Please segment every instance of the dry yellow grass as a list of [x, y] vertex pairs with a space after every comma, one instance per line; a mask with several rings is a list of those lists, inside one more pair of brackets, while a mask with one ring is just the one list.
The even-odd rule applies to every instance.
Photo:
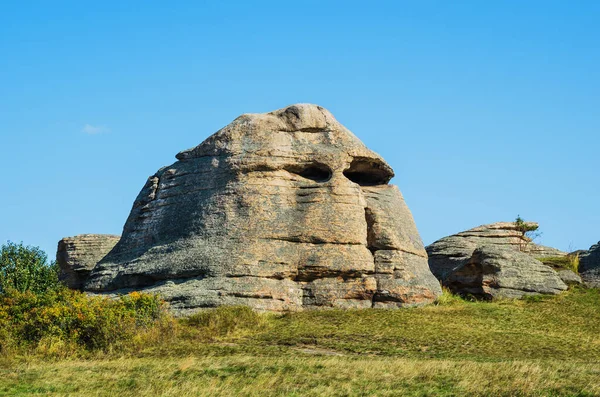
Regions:
[[600, 395], [600, 368], [595, 364], [570, 363], [554, 361], [528, 361], [486, 362], [368, 357], [332, 357], [294, 355], [282, 357], [256, 357], [252, 356], [159, 358], [126, 358], [96, 361], [64, 361], [52, 363], [21, 364], [0, 371], [0, 395], [28, 395], [43, 394], [81, 396], [189, 396], [229, 396], [233, 395], [256, 396], [286, 395], [291, 396], [423, 396], [427, 395], [448, 396], [493, 396]]

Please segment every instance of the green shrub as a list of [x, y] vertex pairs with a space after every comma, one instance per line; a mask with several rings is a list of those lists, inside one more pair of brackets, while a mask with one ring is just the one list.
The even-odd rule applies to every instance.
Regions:
[[210, 338], [229, 335], [235, 332], [255, 330], [265, 325], [265, 320], [262, 315], [245, 306], [221, 306], [217, 308], [201, 311], [188, 317], [183, 321], [188, 325], [200, 328], [203, 336]]
[[3, 245], [0, 251], [0, 292], [5, 292], [11, 290], [22, 292], [30, 291], [34, 293], [39, 293], [59, 286], [58, 275], [58, 267], [54, 262], [48, 265], [47, 256], [39, 247], [25, 246], [21, 243], [17, 244], [9, 242]]
[[95, 296], [90, 297], [78, 291], [62, 288], [41, 293], [11, 291], [0, 296], [0, 323], [6, 338], [22, 347], [46, 348], [50, 345], [58, 345], [64, 348], [81, 348], [87, 351], [103, 351], [119, 349], [134, 341], [135, 336], [154, 327], [169, 326], [172, 322], [166, 312], [163, 302], [155, 296], [135, 292], [117, 299]]

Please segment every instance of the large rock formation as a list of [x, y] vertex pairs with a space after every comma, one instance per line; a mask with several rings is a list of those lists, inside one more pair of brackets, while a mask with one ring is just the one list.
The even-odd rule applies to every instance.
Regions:
[[492, 245], [477, 248], [468, 262], [462, 265], [448, 276], [444, 284], [452, 291], [464, 295], [471, 295], [487, 299], [496, 298], [519, 298], [526, 295], [545, 294], [556, 294], [567, 289], [567, 285], [562, 281], [556, 271], [525, 253]]
[[581, 253], [580, 256], [579, 272], [583, 280], [588, 287], [600, 288], [600, 242], [594, 245], [588, 250]]
[[60, 271], [59, 277], [69, 288], [76, 289], [82, 289], [84, 283], [87, 279], [93, 267], [116, 245], [121, 236], [112, 235], [94, 234], [83, 234], [78, 236], [64, 238], [59, 241], [56, 258]]
[[[455, 270], [470, 261], [473, 252], [479, 247], [486, 246], [494, 246], [515, 251], [523, 252], [535, 258], [554, 256], [563, 256], [568, 254], [557, 249], [536, 244], [526, 237], [523, 231], [519, 229], [514, 222], [499, 222], [481, 226], [443, 238], [426, 247], [429, 258], [429, 266], [436, 277], [442, 281]], [[530, 229], [537, 228], [537, 222], [526, 222], [522, 225]]]
[[93, 270], [85, 286], [86, 291], [116, 293], [138, 290], [160, 293], [178, 313], [185, 314], [200, 308], [229, 304], [243, 304], [262, 310], [278, 311], [325, 307], [357, 308], [414, 306], [431, 302], [441, 293], [440, 285], [428, 268], [427, 256], [411, 214], [399, 190], [388, 183], [394, 174], [389, 165], [338, 122], [323, 107], [301, 104], [264, 114], [244, 114], [196, 147], [179, 153], [176, 162], [151, 176], [136, 199], [118, 244]]

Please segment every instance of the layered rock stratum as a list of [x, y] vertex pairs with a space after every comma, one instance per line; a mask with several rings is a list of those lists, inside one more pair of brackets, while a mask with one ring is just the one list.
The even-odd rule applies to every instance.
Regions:
[[161, 169], [149, 178], [134, 203], [120, 240], [111, 252], [94, 267], [85, 285], [86, 291], [115, 294], [134, 290], [159, 293], [178, 314], [187, 314], [199, 309], [227, 304], [243, 304], [260, 310], [281, 311], [327, 307], [350, 308], [415, 306], [432, 302], [442, 292], [439, 283], [429, 270], [426, 253], [412, 216], [398, 188], [388, 183], [394, 175], [392, 168], [377, 154], [370, 150], [324, 108], [315, 105], [299, 104], [264, 114], [244, 114], [194, 148], [180, 152], [175, 163]]
[[426, 247], [429, 259], [429, 266], [436, 277], [442, 282], [457, 269], [468, 262], [477, 248], [484, 246], [493, 246], [504, 249], [522, 252], [536, 258], [544, 257], [563, 256], [568, 254], [554, 248], [536, 244], [531, 241], [522, 230], [527, 229], [536, 229], [539, 225], [534, 222], [525, 222], [519, 227], [515, 222], [498, 222], [491, 224], [484, 225], [443, 238]]
[[119, 240], [121, 236], [101, 234], [82, 234], [77, 236], [62, 238], [58, 244], [56, 260], [60, 270], [59, 279], [65, 283], [69, 288], [76, 289], [82, 289], [84, 284], [93, 268], [105, 255], [109, 253]]

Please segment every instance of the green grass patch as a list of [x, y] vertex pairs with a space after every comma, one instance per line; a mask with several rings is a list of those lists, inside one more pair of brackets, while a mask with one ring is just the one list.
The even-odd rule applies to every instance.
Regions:
[[206, 339], [211, 340], [228, 336], [243, 334], [251, 334], [267, 328], [269, 324], [269, 315], [265, 314], [260, 314], [245, 306], [222, 306], [214, 309], [210, 309], [199, 312], [181, 320], [182, 324], [195, 330], [196, 334]]
[[[433, 306], [408, 309], [324, 310], [282, 314], [257, 313], [242, 307], [224, 307], [205, 311], [186, 319], [174, 320], [166, 331], [152, 317], [153, 310], [127, 309], [142, 321], [135, 323], [136, 336], [115, 348], [93, 350], [83, 345], [75, 345], [88, 354], [53, 355], [40, 348], [32, 349], [28, 343], [0, 353], [0, 395], [187, 395], [310, 396], [329, 395], [484, 396], [600, 396], [600, 290], [576, 288], [564, 294], [532, 299], [485, 302], [463, 300], [446, 292]], [[14, 336], [9, 323], [0, 328]]]
[[571, 255], [551, 257], [542, 257], [537, 259], [546, 265], [550, 266], [556, 269], [564, 269], [571, 270], [576, 273], [578, 273], [579, 265], [579, 255]]

